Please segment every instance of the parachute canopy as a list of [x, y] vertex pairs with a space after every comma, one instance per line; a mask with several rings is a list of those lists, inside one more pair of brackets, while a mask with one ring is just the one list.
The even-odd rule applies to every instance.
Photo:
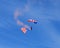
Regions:
[[37, 24], [37, 21], [33, 19], [28, 19], [28, 22], [33, 22], [31, 23]]

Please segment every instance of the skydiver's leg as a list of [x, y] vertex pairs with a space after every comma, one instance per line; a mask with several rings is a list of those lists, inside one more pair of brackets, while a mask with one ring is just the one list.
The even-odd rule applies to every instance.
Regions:
[[31, 29], [32, 31], [32, 26]]

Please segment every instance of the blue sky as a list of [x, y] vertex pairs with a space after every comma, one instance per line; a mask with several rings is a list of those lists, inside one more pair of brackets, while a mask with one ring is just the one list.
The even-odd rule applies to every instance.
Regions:
[[[60, 0], [0, 0], [0, 48], [60, 48]], [[19, 17], [19, 20], [23, 21], [25, 24], [32, 26], [33, 30], [32, 28], [32, 31], [27, 31], [27, 33], [25, 34], [22, 33], [20, 29], [20, 26], [17, 26], [16, 21], [14, 19], [14, 11], [17, 9], [15, 8], [19, 8], [22, 13], [22, 16]], [[29, 23], [26, 21], [30, 18], [32, 18], [38, 20], [38, 24]], [[28, 7], [28, 11], [24, 12], [25, 6], [26, 4]]]

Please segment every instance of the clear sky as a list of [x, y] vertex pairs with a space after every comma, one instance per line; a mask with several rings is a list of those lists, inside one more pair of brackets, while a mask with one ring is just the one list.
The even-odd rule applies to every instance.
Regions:
[[[0, 48], [60, 48], [60, 0], [0, 0]], [[28, 30], [26, 34], [22, 33], [20, 29], [20, 26], [17, 25], [15, 20], [14, 19], [14, 11], [18, 8], [19, 8], [22, 14], [19, 18], [19, 20], [26, 24], [30, 26], [32, 26], [32, 31], [30, 31]], [[29, 23], [27, 22], [28, 18], [29, 20], [30, 18], [38, 20], [38, 23], [37, 24]]]

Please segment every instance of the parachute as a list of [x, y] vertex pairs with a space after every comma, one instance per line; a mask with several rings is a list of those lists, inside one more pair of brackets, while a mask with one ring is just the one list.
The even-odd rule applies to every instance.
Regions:
[[33, 19], [28, 19], [28, 22], [33, 22], [31, 23], [37, 24], [37, 21]]

